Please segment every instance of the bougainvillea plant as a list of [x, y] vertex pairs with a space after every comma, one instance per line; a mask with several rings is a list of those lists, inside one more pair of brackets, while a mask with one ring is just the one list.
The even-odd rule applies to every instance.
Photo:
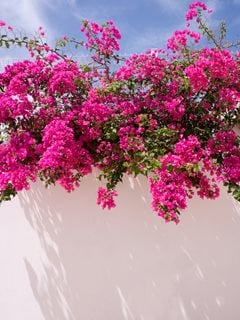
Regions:
[[[85, 40], [63, 37], [52, 49], [45, 41], [44, 32], [40, 26], [37, 37], [20, 36], [4, 22], [0, 20], [0, 46], [8, 47], [17, 45], [26, 48], [30, 54], [29, 59], [8, 65], [0, 75], [0, 120], [1, 124], [0, 147], [0, 201], [9, 200], [20, 191], [30, 187], [30, 182], [40, 178], [47, 185], [58, 183], [70, 192], [79, 186], [82, 177], [91, 173], [93, 167], [100, 169], [99, 178], [105, 183], [105, 187], [99, 188], [97, 202], [101, 207], [110, 209], [115, 206], [116, 187], [125, 174], [135, 176], [142, 175], [147, 176], [152, 196], [152, 206], [156, 213], [167, 221], [179, 222], [180, 211], [187, 207], [187, 200], [193, 197], [194, 193], [203, 198], [215, 199], [219, 194], [219, 184], [224, 184], [237, 200], [240, 200], [240, 159], [239, 138], [235, 130], [239, 120], [240, 106], [240, 53], [232, 52], [225, 40], [225, 25], [221, 25], [219, 35], [214, 35], [205, 22], [205, 16], [211, 12], [203, 2], [195, 2], [189, 6], [186, 16], [186, 28], [175, 32], [168, 41], [166, 50], [152, 50], [123, 59], [118, 55], [120, 34], [111, 20], [101, 25], [94, 22], [83, 21], [81, 31], [85, 36]], [[88, 50], [92, 60], [84, 65], [70, 58], [67, 47]], [[199, 43], [203, 35], [208, 41], [202, 47]], [[199, 32], [192, 31], [192, 23], [198, 26]]]

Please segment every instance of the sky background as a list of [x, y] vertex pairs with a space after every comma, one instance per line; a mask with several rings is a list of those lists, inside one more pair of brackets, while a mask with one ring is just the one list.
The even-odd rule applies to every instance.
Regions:
[[[23, 30], [33, 34], [36, 29], [42, 25], [47, 33], [48, 40], [51, 44], [56, 40], [64, 35], [73, 35], [79, 38], [80, 20], [85, 19], [92, 20], [98, 22], [103, 22], [107, 20], [114, 20], [122, 35], [121, 46], [121, 54], [127, 55], [148, 50], [146, 49], [163, 47], [167, 40], [174, 30], [183, 28], [185, 23], [185, 14], [189, 4], [193, 2], [188, 0], [123, 0], [119, 1], [111, 0], [0, 0], [0, 19], [11, 25], [14, 29]], [[227, 22], [230, 39], [240, 39], [240, 0], [209, 0], [204, 2], [215, 12], [209, 18], [209, 23], [215, 28], [222, 19]], [[11, 59], [20, 59], [24, 53], [1, 49], [0, 54], [1, 64], [10, 62]]]

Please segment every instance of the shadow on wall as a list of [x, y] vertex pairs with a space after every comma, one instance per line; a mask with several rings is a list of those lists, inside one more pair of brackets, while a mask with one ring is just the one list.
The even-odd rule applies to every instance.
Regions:
[[200, 319], [212, 320], [240, 319], [240, 307], [239, 303], [240, 285], [239, 271], [240, 267], [239, 251], [240, 247], [240, 217], [239, 208], [225, 192], [219, 200], [213, 201], [194, 200], [189, 209], [183, 213], [181, 224], [167, 224], [151, 212], [147, 182], [143, 179], [126, 179], [119, 189], [118, 207], [110, 212], [101, 210], [96, 205], [97, 182], [93, 176], [84, 180], [79, 189], [70, 195], [58, 187], [47, 189], [37, 182], [30, 191], [21, 194], [19, 198], [27, 219], [38, 235], [45, 255], [40, 256], [42, 270], [37, 268], [31, 258], [26, 256], [24, 260], [33, 293], [45, 320], [159, 320]]

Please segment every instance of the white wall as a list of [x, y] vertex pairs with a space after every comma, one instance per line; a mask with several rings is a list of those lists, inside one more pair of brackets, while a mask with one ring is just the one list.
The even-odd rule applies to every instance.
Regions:
[[93, 177], [88, 177], [78, 190], [70, 195], [60, 188], [45, 189], [40, 183], [34, 185], [31, 191], [23, 193], [12, 201], [3, 205], [0, 210], [0, 320], [152, 320], [240, 320], [240, 207], [225, 193], [217, 201], [205, 201], [195, 200], [183, 215], [180, 225], [167, 224], [152, 213], [147, 185], [144, 179], [127, 181], [119, 188], [118, 207], [111, 211], [103, 211], [95, 205], [97, 184]]

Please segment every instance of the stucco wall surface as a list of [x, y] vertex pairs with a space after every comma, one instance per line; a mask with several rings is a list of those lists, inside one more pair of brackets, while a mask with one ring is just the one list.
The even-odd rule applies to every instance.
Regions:
[[83, 181], [80, 189], [69, 195], [59, 187], [45, 189], [40, 182], [33, 185], [30, 191], [22, 193], [12, 201], [2, 205], [0, 209], [0, 319], [5, 320], [224, 320], [240, 320], [240, 208], [227, 193], [223, 192], [221, 198], [215, 201], [202, 201], [195, 198], [183, 214], [180, 225], [166, 223], [152, 213], [146, 180], [126, 178], [118, 190], [117, 208], [111, 211], [102, 211], [96, 204], [96, 195], [98, 183], [92, 175]]

